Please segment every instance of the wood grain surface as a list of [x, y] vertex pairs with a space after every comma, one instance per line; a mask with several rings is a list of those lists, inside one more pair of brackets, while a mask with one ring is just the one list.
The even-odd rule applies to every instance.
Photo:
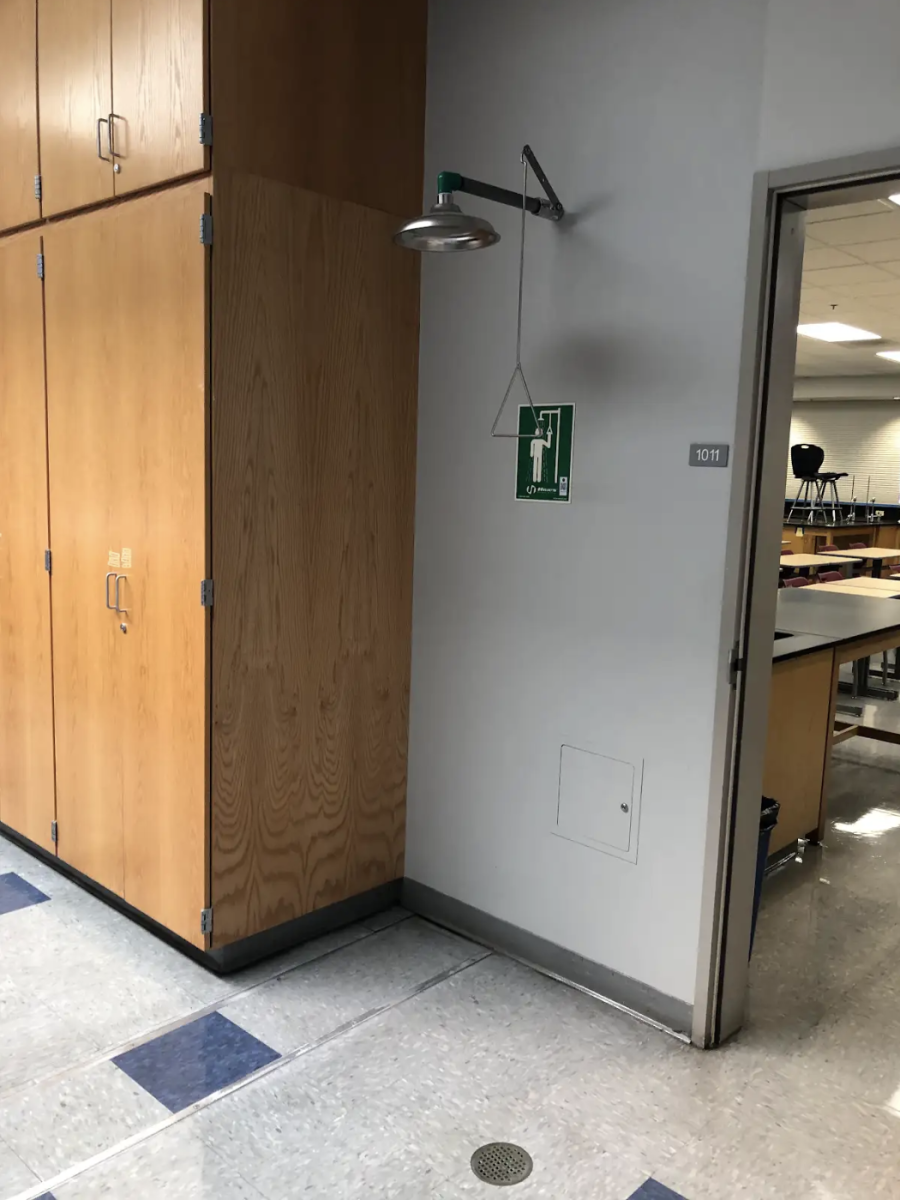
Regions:
[[[40, 146], [43, 187], [43, 215], [52, 215], [112, 198], [114, 190], [112, 164], [97, 156], [97, 120], [107, 118], [112, 108], [111, 87], [110, 0], [40, 0], [38, 11]], [[107, 154], [105, 124], [101, 128], [101, 153]]]
[[211, 16], [212, 105], [215, 119], [214, 168], [250, 172], [396, 214], [419, 213], [422, 204], [427, 0], [394, 0], [388, 5], [365, 0], [268, 0], [258, 5], [242, 0], [214, 0]]
[[117, 724], [123, 755], [125, 899], [195, 945], [204, 946], [199, 914], [206, 904], [207, 708], [206, 611], [200, 605], [200, 581], [206, 577], [206, 347], [207, 335], [206, 248], [200, 245], [197, 232], [206, 201], [203, 180], [115, 207], [109, 250], [116, 263], [115, 310], [108, 331], [113, 358], [121, 367], [116, 376], [117, 523], [121, 531], [120, 593], [127, 633], [118, 633], [123, 692]]
[[[206, 613], [199, 604], [199, 586], [206, 573], [206, 253], [196, 234], [206, 198], [202, 181], [89, 213], [46, 227], [47, 330], [51, 505], [54, 558], [54, 659], [57, 705], [59, 853], [68, 861], [195, 945], [205, 944], [198, 925], [206, 897], [206, 735], [207, 719]], [[105, 608], [104, 582], [108, 570], [120, 576], [121, 615]]]
[[115, 108], [114, 137], [120, 171], [115, 176], [116, 196], [205, 169], [208, 151], [199, 143], [199, 117], [204, 108], [206, 53], [204, 0], [112, 0], [112, 46], [113, 100]]
[[118, 386], [124, 365], [117, 358], [114, 334], [117, 268], [111, 244], [118, 210], [106, 209], [44, 227], [50, 503], [53, 564], [52, 594], [59, 857], [119, 895], [124, 895], [123, 811], [123, 758], [119, 724], [125, 699], [116, 615], [105, 606], [104, 589], [110, 549], [121, 545], [124, 532], [118, 512], [120, 453], [117, 419]]
[[222, 945], [401, 876], [403, 866], [411, 609], [418, 321], [418, 258], [398, 252], [389, 239], [397, 218], [258, 178], [218, 175], [214, 205], [212, 466], [213, 476], [213, 559], [216, 593], [213, 624], [212, 877], [215, 946]]
[[0, 231], [38, 220], [41, 214], [40, 203], [34, 195], [34, 176], [39, 172], [37, 114], [36, 0], [0, 0], [0, 165]]
[[49, 546], [43, 336], [43, 288], [36, 272], [36, 257], [42, 244], [39, 234], [27, 233], [0, 241], [0, 446], [2, 450], [2, 482], [0, 486], [0, 820], [47, 850], [54, 850], [50, 835], [55, 806], [50, 608], [50, 577], [44, 568], [44, 550]]
[[775, 798], [781, 806], [778, 823], [773, 833], [770, 848], [772, 854], [819, 827], [823, 775], [831, 752], [833, 649], [826, 650], [774, 665], [770, 697], [768, 734], [762, 794]]

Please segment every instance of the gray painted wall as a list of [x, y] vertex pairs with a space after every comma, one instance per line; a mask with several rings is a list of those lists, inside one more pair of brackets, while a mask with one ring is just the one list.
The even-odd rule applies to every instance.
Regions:
[[[419, 455], [407, 876], [684, 1001], [694, 1000], [705, 829], [721, 780], [712, 778], [715, 709], [724, 699], [725, 655], [721, 634], [730, 471], [687, 469], [690, 440], [731, 440], [734, 431], [753, 170], [762, 164], [783, 165], [899, 139], [900, 77], [892, 65], [882, 84], [894, 113], [892, 134], [851, 96], [830, 144], [828, 122], [804, 99], [810, 134], [781, 127], [791, 121], [788, 37], [799, 47], [821, 10], [842, 12], [835, 0], [774, 0], [768, 20], [764, 0], [558, 0], [434, 0], [431, 5], [426, 198], [438, 169], [451, 169], [516, 188], [520, 182], [519, 148], [531, 142], [573, 216], [564, 229], [529, 219], [524, 364], [536, 401], [577, 404], [572, 505], [529, 505], [514, 501], [514, 443], [490, 440], [490, 427], [514, 362], [517, 214], [472, 200], [502, 231], [501, 245], [481, 254], [425, 258], [423, 272]], [[635, 864], [554, 836], [560, 745], [565, 742], [645, 766], [639, 850]], [[827, 23], [828, 33], [864, 56], [870, 43], [855, 32], [869, 14], [877, 36], [900, 31], [891, 5], [863, 0]], [[833, 83], [802, 55], [802, 86], [824, 93]]]

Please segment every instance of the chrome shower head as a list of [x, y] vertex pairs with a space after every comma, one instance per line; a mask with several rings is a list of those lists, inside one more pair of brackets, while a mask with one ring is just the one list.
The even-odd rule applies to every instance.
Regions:
[[429, 212], [406, 223], [394, 234], [394, 242], [399, 246], [423, 252], [450, 252], [481, 249], [494, 245], [500, 240], [500, 236], [490, 222], [482, 218], [465, 214], [453, 200], [453, 192], [441, 192], [436, 203]]

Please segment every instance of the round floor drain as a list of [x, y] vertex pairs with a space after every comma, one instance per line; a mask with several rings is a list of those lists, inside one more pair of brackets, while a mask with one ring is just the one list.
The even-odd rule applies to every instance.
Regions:
[[513, 1144], [497, 1142], [488, 1144], [476, 1150], [471, 1159], [471, 1167], [477, 1178], [483, 1182], [497, 1186], [509, 1186], [523, 1182], [532, 1172], [533, 1162], [529, 1154], [522, 1148]]

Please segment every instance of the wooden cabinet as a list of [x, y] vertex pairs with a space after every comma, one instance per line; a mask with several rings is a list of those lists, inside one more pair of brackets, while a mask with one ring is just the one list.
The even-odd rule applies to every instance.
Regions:
[[[5, 166], [0, 181], [0, 231], [46, 216], [57, 216], [208, 170], [254, 174], [400, 216], [418, 210], [422, 193], [426, 6], [424, 0], [397, 0], [388, 10], [367, 0], [266, 0], [264, 6], [229, 0], [0, 0], [0, 152]], [[35, 200], [35, 178], [40, 173], [43, 201]]]
[[207, 577], [206, 465], [208, 300], [207, 275], [208, 249], [199, 244], [197, 231], [208, 185], [203, 181], [117, 206], [111, 249], [117, 266], [116, 309], [109, 333], [115, 359], [128, 367], [116, 375], [118, 487], [115, 509], [121, 520], [119, 554], [120, 621], [128, 631], [119, 636], [123, 694], [117, 726], [123, 754], [125, 900], [191, 942], [203, 946], [198, 914], [206, 905], [207, 839], [207, 639], [209, 611], [200, 604], [200, 582]]
[[35, 179], [39, 172], [37, 117], [37, 83], [36, 0], [0, 0], [0, 164], [0, 229], [8, 229], [38, 220], [41, 215], [40, 203], [36, 196]]
[[198, 918], [205, 896], [206, 616], [199, 603], [199, 586], [206, 573], [206, 254], [196, 235], [206, 186], [201, 182], [50, 226], [46, 232], [48, 378], [51, 502], [54, 524], [54, 656], [59, 804], [59, 854], [64, 860], [182, 936], [201, 945]]
[[45, 281], [46, 309], [50, 499], [53, 542], [53, 614], [58, 816], [62, 835], [57, 849], [66, 862], [120, 896], [124, 895], [122, 753], [118, 724], [124, 693], [120, 639], [113, 605], [115, 570], [109, 563], [110, 548], [121, 544], [122, 529], [116, 508], [119, 496], [119, 450], [117, 434], [117, 378], [121, 371], [113, 343], [116, 264], [110, 251], [109, 234], [116, 211], [107, 210], [45, 228], [45, 257], [52, 266]]
[[43, 556], [50, 545], [48, 523], [42, 285], [36, 267], [42, 241], [37, 233], [28, 233], [0, 242], [0, 444], [3, 448], [3, 485], [0, 489], [0, 820], [47, 850], [52, 850], [51, 824], [55, 817], [50, 612], [50, 579]]
[[51, 215], [90, 205], [206, 168], [206, 148], [200, 143], [199, 124], [204, 105], [205, 51], [205, 0], [39, 0], [39, 60], [41, 169], [45, 214]]
[[200, 143], [199, 125], [201, 112], [205, 111], [205, 0], [112, 0], [112, 139], [116, 162], [115, 191], [118, 196], [206, 168], [208, 150]]
[[[326, 11], [310, 0], [268, 0], [264, 6], [214, 0], [207, 60], [206, 5], [196, 0], [39, 0], [40, 86], [45, 212], [39, 232], [0, 240], [0, 435], [21, 450], [21, 472], [0, 480], [0, 751], [0, 823], [46, 849], [55, 818], [58, 860], [224, 966], [277, 935], [295, 937], [297, 920], [364, 894], [380, 904], [403, 872], [413, 537], [419, 260], [392, 245], [393, 229], [421, 203], [425, 0], [402, 0], [388, 17], [361, 0], [339, 0]], [[211, 173], [151, 190], [209, 166], [199, 133], [207, 67], [222, 108]], [[47, 545], [52, 549], [52, 576], [42, 570]], [[43, 245], [44, 283], [35, 268]]]
[[109, 0], [40, 0], [38, 8], [40, 147], [44, 215], [52, 215], [112, 198], [114, 191], [112, 164], [109, 148], [109, 115], [112, 109]]

